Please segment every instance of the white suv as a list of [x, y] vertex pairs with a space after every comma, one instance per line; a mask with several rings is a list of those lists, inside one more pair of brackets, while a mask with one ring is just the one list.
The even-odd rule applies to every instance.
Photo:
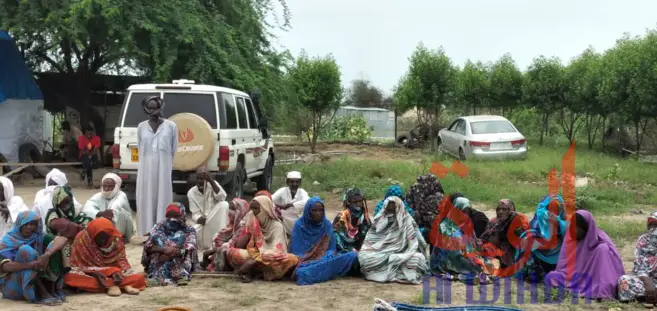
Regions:
[[[230, 197], [242, 197], [244, 184], [249, 179], [253, 179], [259, 191], [271, 189], [274, 161], [273, 141], [269, 133], [266, 120], [262, 116], [257, 95], [253, 99], [248, 94], [234, 89], [208, 85], [198, 85], [189, 80], [175, 80], [170, 84], [138, 84], [129, 87], [121, 112], [119, 123], [114, 132], [113, 165], [123, 182], [123, 190], [128, 196], [134, 210], [135, 187], [138, 164], [137, 137], [137, 125], [147, 119], [141, 104], [143, 99], [152, 96], [160, 96], [166, 102], [163, 112], [167, 118], [179, 113], [193, 113], [206, 120], [216, 134], [217, 143], [213, 155], [208, 163], [208, 168], [211, 174], [224, 188]], [[172, 174], [173, 190], [176, 194], [185, 194], [195, 183], [195, 171], [186, 172], [174, 170]]]

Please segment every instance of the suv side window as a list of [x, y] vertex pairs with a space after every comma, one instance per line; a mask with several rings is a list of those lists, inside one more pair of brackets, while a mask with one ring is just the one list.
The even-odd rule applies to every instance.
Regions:
[[233, 99], [233, 96], [229, 94], [222, 94], [221, 98], [223, 99], [225, 112], [225, 121], [221, 128], [226, 129], [238, 129], [238, 124], [237, 111], [236, 104]]
[[247, 113], [246, 111], [244, 99], [241, 97], [235, 97], [236, 99], [237, 110], [238, 112], [239, 126], [240, 129], [247, 129], [249, 128], [247, 118]]
[[245, 98], [246, 106], [247, 107], [250, 129], [257, 129], [258, 127], [258, 121], [256, 113], [251, 100], [247, 98]]

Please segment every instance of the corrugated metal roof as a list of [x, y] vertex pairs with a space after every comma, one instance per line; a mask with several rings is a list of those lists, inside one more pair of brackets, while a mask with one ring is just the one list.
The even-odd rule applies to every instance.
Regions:
[[7, 32], [0, 30], [0, 59], [3, 59], [0, 62], [0, 103], [4, 102], [8, 99], [20, 99], [43, 100], [43, 96], [32, 74], [25, 63], [23, 58], [15, 44]]

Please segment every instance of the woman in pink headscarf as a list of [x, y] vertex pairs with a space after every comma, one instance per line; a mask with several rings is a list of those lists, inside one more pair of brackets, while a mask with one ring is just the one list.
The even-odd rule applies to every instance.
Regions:
[[[616, 299], [617, 289], [617, 280], [624, 274], [624, 270], [621, 258], [613, 242], [606, 233], [597, 227], [591, 213], [580, 209], [571, 220], [570, 226], [575, 225], [566, 236], [561, 248], [556, 270], [549, 273], [545, 279], [545, 285], [564, 287], [573, 293], [589, 299], [606, 300]], [[575, 268], [569, 272], [570, 265]]]

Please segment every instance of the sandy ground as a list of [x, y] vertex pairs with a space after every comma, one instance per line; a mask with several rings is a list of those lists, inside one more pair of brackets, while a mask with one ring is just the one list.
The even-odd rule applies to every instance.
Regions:
[[[372, 310], [375, 296], [391, 302], [396, 301], [414, 304], [421, 304], [423, 300], [423, 285], [381, 284], [354, 278], [345, 278], [311, 286], [298, 286], [294, 283], [286, 281], [272, 282], [257, 281], [247, 284], [238, 283], [227, 277], [209, 279], [196, 278], [186, 287], [149, 288], [137, 296], [123, 295], [115, 298], [100, 294], [70, 294], [66, 304], [56, 307], [47, 307], [5, 300], [0, 300], [0, 310], [41, 310], [45, 309], [60, 310], [159, 310], [166, 307], [179, 306], [188, 308], [195, 311], [200, 310], [334, 310]], [[564, 304], [565, 305], [529, 304], [528, 294], [524, 305], [517, 302], [514, 289], [511, 301], [515, 307], [528, 310], [556, 310], [585, 308], [596, 310], [621, 310], [617, 307], [630, 308], [639, 306], [602, 303], [595, 303], [589, 306]], [[16, 194], [22, 196], [28, 206], [34, 199], [34, 194], [44, 186], [41, 180], [20, 180], [16, 185]], [[87, 190], [78, 179], [75, 169], [66, 171], [76, 197], [82, 204], [98, 190]], [[142, 250], [139, 237], [134, 236], [127, 248], [128, 259], [136, 270], [142, 270], [140, 259]], [[451, 305], [466, 305], [466, 287], [462, 284], [456, 283], [451, 286]], [[624, 243], [621, 253], [627, 270], [631, 268], [633, 247], [632, 243]], [[329, 210], [326, 215], [331, 219], [335, 216], [336, 210]], [[435, 294], [431, 294], [430, 301], [435, 304]], [[504, 299], [500, 298], [495, 304], [503, 304]], [[495, 212], [488, 210], [488, 216], [492, 216]], [[102, 176], [103, 172], [97, 172], [98, 179]], [[377, 202], [373, 201], [368, 204], [372, 207]], [[340, 206], [334, 203], [326, 206]], [[339, 201], [337, 197], [330, 200]], [[543, 295], [540, 289], [539, 296]]]

